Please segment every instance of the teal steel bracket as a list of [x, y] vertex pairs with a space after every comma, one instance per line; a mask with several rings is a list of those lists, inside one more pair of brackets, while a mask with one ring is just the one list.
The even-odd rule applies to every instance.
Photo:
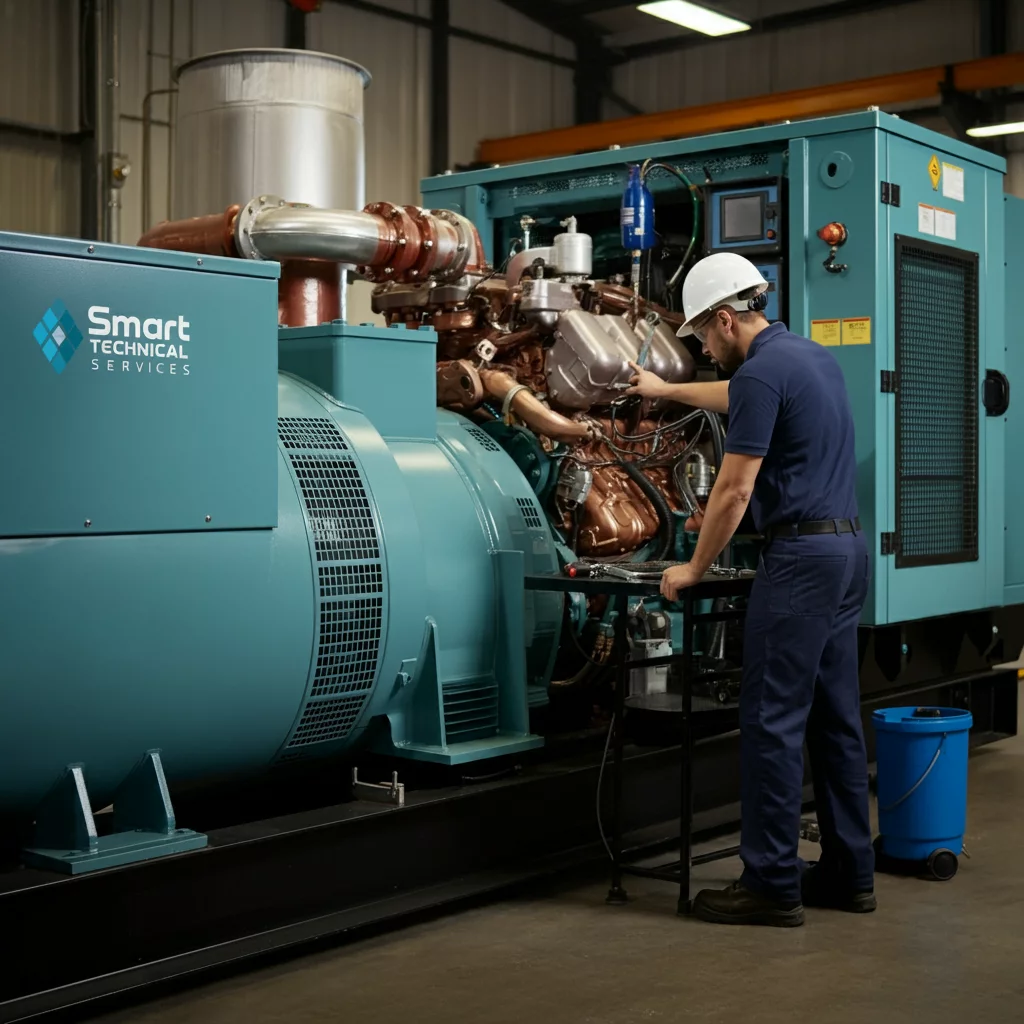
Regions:
[[38, 809], [31, 845], [22, 851], [22, 860], [28, 866], [69, 874], [78, 874], [202, 848], [208, 844], [208, 836], [177, 827], [159, 751], [151, 749], [138, 763], [116, 792], [113, 802], [113, 832], [107, 836], [98, 834], [87, 790], [83, 764], [69, 764]]
[[[413, 690], [406, 705], [387, 714], [390, 731], [378, 740], [376, 748], [380, 753], [450, 765], [462, 764], [542, 747], [544, 738], [529, 733], [529, 708], [539, 695], [528, 694], [525, 648], [515, 639], [524, 635], [524, 558], [521, 550], [491, 552], [498, 593], [496, 642], [492, 675], [480, 679], [446, 681], [439, 659], [438, 623], [427, 617], [415, 678], [408, 684]], [[482, 723], [475, 734], [471, 726], [475, 723]], [[466, 739], [452, 739], [452, 735], [468, 735]]]

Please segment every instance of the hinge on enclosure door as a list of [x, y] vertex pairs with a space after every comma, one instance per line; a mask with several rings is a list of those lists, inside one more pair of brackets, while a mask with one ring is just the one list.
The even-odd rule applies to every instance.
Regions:
[[900, 206], [901, 189], [899, 184], [881, 181], [881, 203], [898, 207]]
[[894, 555], [896, 552], [896, 545], [895, 534], [892, 532], [882, 532], [880, 536], [881, 544], [881, 555], [885, 556]]
[[897, 391], [897, 377], [895, 371], [889, 370], [881, 370], [880, 389], [881, 393], [890, 394], [895, 394]]

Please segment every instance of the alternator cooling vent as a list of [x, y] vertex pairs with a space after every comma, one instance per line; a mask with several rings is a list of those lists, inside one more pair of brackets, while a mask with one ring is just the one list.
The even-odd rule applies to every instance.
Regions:
[[329, 700], [314, 701], [307, 704], [298, 726], [288, 744], [289, 749], [325, 741], [343, 739], [357, 720], [365, 699], [365, 695]]
[[281, 418], [278, 425], [280, 442], [287, 456], [301, 493], [317, 567], [317, 643], [301, 716], [285, 746], [284, 758], [296, 755], [296, 748], [343, 739], [358, 720], [376, 678], [382, 640], [384, 596], [384, 578], [378, 532], [360, 468], [350, 451], [351, 447], [333, 420], [325, 418]]
[[291, 417], [282, 417], [278, 419], [279, 440], [286, 450], [348, 450], [348, 446], [335, 424], [327, 418]]
[[456, 685], [444, 688], [443, 699], [446, 741], [450, 744], [472, 740], [494, 735], [497, 729], [498, 711], [498, 684], [474, 684]]
[[495, 452], [501, 451], [500, 445], [484, 431], [477, 427], [468, 427], [467, 432], [483, 447], [487, 450]]
[[979, 388], [978, 285], [978, 254], [905, 236], [896, 236], [895, 340], [896, 344], [896, 568], [974, 561], [978, 558], [978, 392]]
[[379, 559], [377, 535], [370, 504], [354, 459], [345, 456], [321, 458], [288, 454], [300, 485], [308, 517], [315, 539], [318, 560]]
[[543, 529], [543, 522], [532, 500], [528, 498], [518, 497], [516, 501], [519, 507], [524, 521], [527, 527], [533, 529]]

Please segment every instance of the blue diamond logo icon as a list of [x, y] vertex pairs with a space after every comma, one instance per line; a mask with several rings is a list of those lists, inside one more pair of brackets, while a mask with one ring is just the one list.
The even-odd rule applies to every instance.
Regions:
[[42, 353], [57, 374], [61, 373], [70, 361], [82, 340], [82, 334], [64, 304], [58, 300], [48, 308], [33, 329], [32, 334]]

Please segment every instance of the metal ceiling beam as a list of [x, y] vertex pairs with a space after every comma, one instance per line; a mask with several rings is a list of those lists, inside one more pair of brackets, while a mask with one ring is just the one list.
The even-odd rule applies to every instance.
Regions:
[[938, 98], [945, 82], [964, 94], [1024, 84], [1024, 52], [967, 61], [950, 69], [944, 66], [817, 87], [644, 115], [498, 139], [485, 139], [478, 145], [478, 158], [484, 163], [506, 163], [604, 149], [613, 144], [626, 145], [691, 136], [789, 120], [829, 115], [879, 105], [892, 105]]
[[[838, 2], [764, 17], [751, 22], [751, 29], [743, 34], [743, 38], [770, 33], [888, 9], [909, 3], [915, 0], [842, 0]], [[712, 37], [697, 33], [688, 34], [614, 49], [617, 63], [728, 41], [737, 37], [732, 35]]]

